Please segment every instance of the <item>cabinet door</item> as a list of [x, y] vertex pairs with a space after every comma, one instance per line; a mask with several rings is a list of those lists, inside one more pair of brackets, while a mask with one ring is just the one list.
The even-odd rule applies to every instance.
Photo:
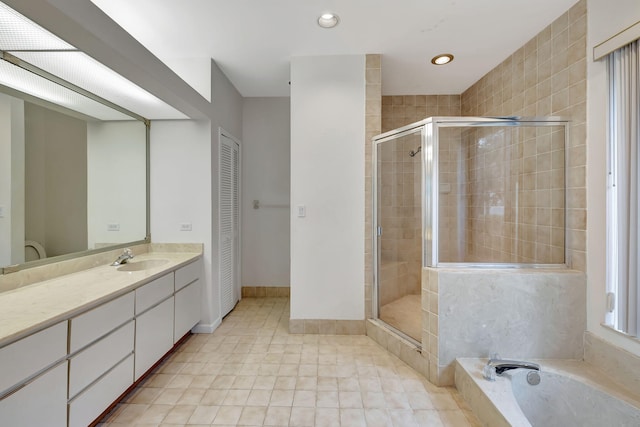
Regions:
[[51, 427], [65, 427], [67, 422], [67, 362], [63, 362], [45, 373], [15, 392], [0, 400], [0, 425], [5, 426], [36, 427], [46, 426]]
[[[69, 398], [71, 399], [86, 387], [120, 362], [128, 355], [133, 353], [134, 345], [134, 321], [132, 320], [123, 326], [74, 356], [70, 359], [69, 374]], [[133, 368], [129, 373], [129, 382], [127, 388], [133, 381]]]
[[155, 280], [135, 290], [135, 311], [136, 315], [140, 314], [147, 310], [150, 307], [165, 299], [174, 292], [174, 273], [170, 273]]
[[89, 311], [71, 319], [70, 332], [70, 353], [74, 353], [132, 319], [134, 314], [134, 291], [129, 293]]
[[0, 393], [4, 394], [17, 385], [24, 382], [39, 372], [65, 358], [67, 351], [67, 338], [68, 322], [64, 321], [6, 346], [0, 349]]
[[93, 421], [101, 414], [132, 384], [131, 377], [133, 369], [133, 355], [130, 355], [103, 376], [97, 381], [81, 393], [69, 403], [69, 427], [84, 427], [88, 425]]
[[137, 380], [163, 356], [167, 352], [173, 347], [174, 303], [174, 297], [171, 297], [136, 318], [135, 351], [135, 380]]
[[200, 321], [201, 295], [201, 281], [197, 280], [179, 291], [175, 295], [175, 313], [174, 336], [174, 343], [184, 336], [190, 329]]

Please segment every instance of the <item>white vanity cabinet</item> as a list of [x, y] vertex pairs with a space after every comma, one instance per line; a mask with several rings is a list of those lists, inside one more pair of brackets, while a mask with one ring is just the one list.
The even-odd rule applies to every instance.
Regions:
[[174, 334], [174, 344], [194, 327], [200, 321], [201, 311], [202, 285], [202, 280], [200, 280], [202, 265], [200, 261], [195, 262], [181, 268], [175, 272], [175, 311]]
[[67, 369], [66, 354], [68, 321], [64, 321], [4, 347], [0, 348], [0, 425], [13, 426], [66, 426], [66, 411]]
[[118, 398], [133, 382], [134, 318], [134, 309], [135, 295], [133, 291], [71, 319], [70, 330], [69, 385], [68, 389], [69, 407], [69, 426], [79, 427], [88, 425]]
[[[82, 306], [69, 305], [55, 317], [45, 318], [40, 327], [51, 325], [39, 331], [35, 325], [32, 334], [15, 341], [8, 341], [8, 333], [4, 338], [8, 343], [0, 347], [0, 427], [11, 426], [83, 427], [91, 424], [152, 367], [200, 320], [202, 260], [197, 260], [180, 268], [168, 270], [165, 274], [144, 284], [150, 277], [134, 280], [124, 287], [120, 280], [120, 290], [111, 293], [99, 292], [100, 296], [93, 300], [87, 298]], [[73, 291], [66, 281], [60, 285], [67, 292]], [[21, 306], [27, 306], [32, 300], [24, 296]], [[52, 293], [52, 299], [65, 300]], [[83, 286], [83, 280], [78, 280], [77, 286]], [[11, 306], [5, 302], [5, 309]], [[105, 286], [112, 285], [105, 281]]]
[[163, 356], [173, 347], [174, 303], [174, 273], [170, 273], [137, 289], [136, 290], [135, 353], [135, 377], [136, 381]]

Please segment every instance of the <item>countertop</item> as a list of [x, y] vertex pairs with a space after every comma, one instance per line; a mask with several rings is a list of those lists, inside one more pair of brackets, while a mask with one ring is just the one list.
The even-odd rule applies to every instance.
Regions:
[[152, 259], [161, 259], [169, 261], [162, 265], [145, 270], [128, 272], [118, 271], [116, 267], [104, 265], [46, 280], [6, 292], [0, 293], [0, 347], [81, 313], [124, 294], [138, 287], [194, 261], [202, 256], [202, 252], [148, 252], [136, 256], [130, 263]]

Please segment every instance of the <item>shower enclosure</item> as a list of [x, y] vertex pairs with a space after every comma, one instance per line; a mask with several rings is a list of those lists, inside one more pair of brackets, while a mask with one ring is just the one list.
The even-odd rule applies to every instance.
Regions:
[[565, 143], [567, 139], [567, 121], [556, 118], [514, 118], [434, 117], [374, 137], [374, 210], [374, 315], [404, 337], [420, 345], [422, 341], [423, 325], [422, 273], [423, 267], [463, 268], [468, 267], [529, 267], [565, 264]]

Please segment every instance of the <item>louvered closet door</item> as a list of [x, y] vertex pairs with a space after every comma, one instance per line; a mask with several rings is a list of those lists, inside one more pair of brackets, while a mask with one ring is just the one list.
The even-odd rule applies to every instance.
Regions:
[[240, 161], [239, 144], [227, 137], [221, 134], [220, 147], [220, 189], [219, 193], [220, 227], [219, 257], [220, 265], [220, 289], [221, 307], [223, 316], [231, 311], [239, 299], [239, 250], [240, 220], [239, 197]]

